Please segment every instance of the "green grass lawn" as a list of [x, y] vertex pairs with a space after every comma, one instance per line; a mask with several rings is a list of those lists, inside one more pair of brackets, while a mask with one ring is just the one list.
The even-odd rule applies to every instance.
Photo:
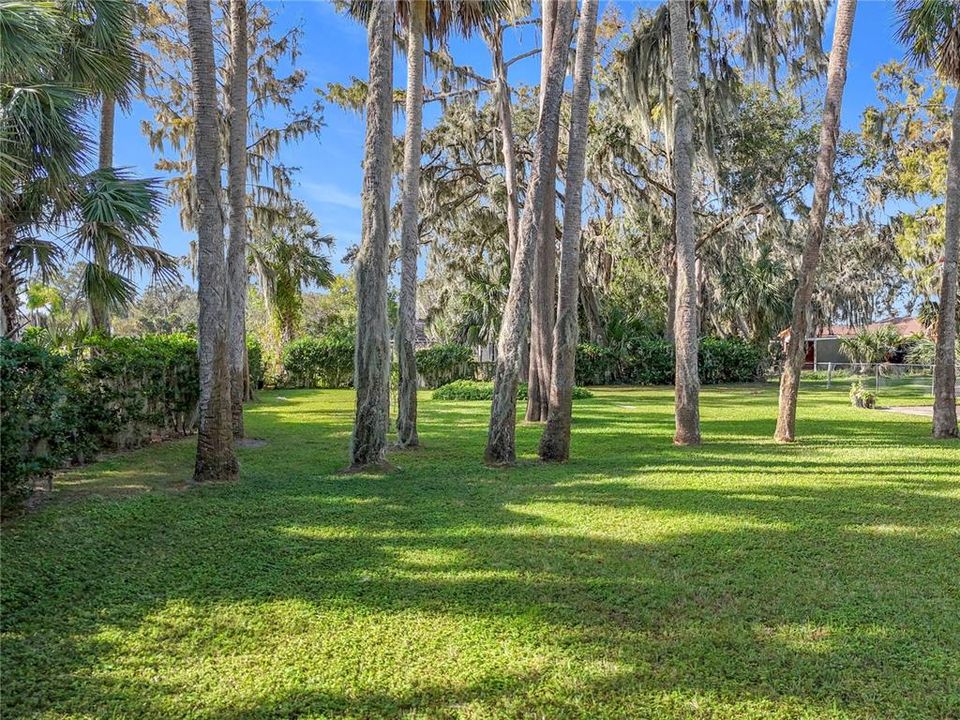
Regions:
[[63, 478], [51, 503], [2, 529], [3, 718], [698, 718], [959, 718], [960, 706], [960, 444], [930, 441], [929, 419], [850, 409], [845, 392], [803, 391], [797, 446], [777, 446], [770, 440], [777, 408], [774, 387], [705, 389], [702, 449], [672, 448], [671, 389], [602, 388], [577, 405], [572, 462], [548, 467], [533, 461], [540, 428], [521, 425], [517, 443], [525, 460], [515, 469], [489, 469], [481, 465], [487, 415], [486, 403], [439, 403], [421, 395], [422, 450], [391, 455], [397, 469], [389, 475], [343, 474], [352, 416], [349, 391], [266, 392], [247, 414], [249, 434], [267, 440], [265, 447], [241, 449], [242, 479], [234, 485], [189, 486], [194, 440], [177, 442], [116, 456]]

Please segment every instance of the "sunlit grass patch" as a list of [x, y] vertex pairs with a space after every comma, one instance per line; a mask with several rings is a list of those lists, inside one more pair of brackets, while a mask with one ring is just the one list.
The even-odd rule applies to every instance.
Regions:
[[851, 409], [844, 393], [803, 388], [796, 446], [772, 443], [776, 398], [771, 386], [707, 388], [703, 391], [703, 448], [673, 448], [672, 388], [599, 388], [575, 406], [573, 456], [565, 465], [545, 465], [535, 461], [541, 426], [518, 423], [518, 467], [489, 469], [481, 463], [489, 406], [486, 402], [436, 403], [420, 395], [421, 450], [391, 454], [391, 472], [344, 474], [353, 406], [350, 391], [267, 392], [247, 413], [248, 433], [268, 444], [240, 450], [242, 479], [234, 485], [191, 487], [192, 441], [149, 447], [68, 473], [48, 505], [3, 529], [3, 715], [30, 718], [520, 718], [944, 718], [960, 716], [960, 445], [931, 441], [927, 419]]

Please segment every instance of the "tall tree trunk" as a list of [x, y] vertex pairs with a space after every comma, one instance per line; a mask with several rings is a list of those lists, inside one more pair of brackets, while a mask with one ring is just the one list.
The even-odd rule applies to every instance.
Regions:
[[237, 478], [239, 469], [232, 440], [228, 355], [229, 341], [228, 315], [230, 299], [226, 279], [221, 201], [220, 158], [216, 76], [209, 0], [188, 0], [186, 5], [194, 91], [196, 190], [198, 209], [198, 263], [200, 398], [198, 442], [194, 481], [232, 480]]
[[672, 166], [675, 193], [676, 221], [676, 291], [675, 348], [675, 432], [674, 443], [678, 445], [696, 445], [700, 443], [698, 354], [699, 324], [697, 317], [697, 288], [695, 271], [696, 259], [692, 174], [693, 141], [692, 137], [693, 109], [690, 91], [690, 54], [688, 20], [688, 0], [669, 0], [672, 66], [674, 125], [674, 142]]
[[663, 250], [663, 260], [662, 267], [665, 275], [666, 289], [666, 319], [664, 333], [664, 338], [671, 343], [675, 340], [677, 285], [676, 239], [674, 228], [672, 237], [667, 243]]
[[533, 272], [534, 251], [540, 236], [538, 225], [546, 195], [555, 195], [555, 187], [546, 185], [543, 179], [548, 173], [550, 158], [549, 148], [555, 143], [558, 136], [565, 67], [563, 61], [569, 45], [576, 4], [573, 0], [562, 0], [559, 4], [550, 52], [551, 58], [550, 69], [544, 88], [543, 109], [538, 120], [535, 151], [521, 221], [517, 252], [511, 272], [510, 286], [501, 326], [494, 379], [494, 388], [485, 458], [488, 463], [505, 464], [515, 462], [515, 434], [517, 390], [521, 350], [530, 308], [530, 283]]
[[946, 198], [946, 219], [944, 253], [936, 330], [936, 347], [935, 351], [933, 437], [938, 438], [958, 438], [956, 399], [956, 361], [958, 266], [958, 245], [960, 233], [960, 92], [956, 93], [952, 115], [952, 132], [949, 151]]
[[401, 281], [396, 342], [399, 368], [397, 426], [399, 448], [416, 447], [419, 443], [417, 428], [417, 374], [415, 348], [416, 325], [417, 261], [419, 238], [419, 225], [418, 210], [421, 151], [423, 97], [425, 0], [411, 2], [407, 42], [407, 82], [402, 199], [401, 240]]
[[[17, 338], [19, 331], [17, 280], [13, 267], [13, 254], [16, 237], [16, 227], [10, 219], [0, 216], [0, 302], [2, 306], [0, 314], [0, 337]], [[6, 212], [0, 208], [0, 213]]]
[[229, 242], [227, 250], [227, 279], [230, 291], [229, 324], [229, 363], [231, 406], [231, 425], [234, 438], [242, 438], [244, 434], [243, 404], [245, 381], [245, 304], [248, 275], [246, 248], [246, 168], [248, 109], [248, 55], [247, 0], [230, 0], [230, 73], [228, 81], [228, 106], [226, 111], [229, 124], [228, 155]]
[[565, 196], [561, 250], [559, 294], [557, 316], [552, 353], [552, 370], [547, 423], [540, 442], [539, 455], [544, 461], [566, 461], [569, 456], [576, 349], [578, 338], [578, 300], [582, 211], [581, 202], [589, 118], [590, 92], [594, 53], [598, 0], [583, 0], [578, 32], [565, 184]]
[[[98, 154], [98, 168], [103, 169], [113, 167], [113, 159], [116, 100], [112, 94], [106, 94], [102, 97]], [[110, 334], [110, 315], [109, 310], [104, 303], [88, 299], [91, 328], [104, 334]], [[95, 248], [93, 263], [107, 271], [110, 265], [110, 257], [107, 249], [99, 245]]]
[[502, 33], [504, 28], [497, 22], [493, 29], [485, 33], [487, 42], [491, 55], [494, 76], [499, 128], [501, 136], [503, 161], [504, 165], [507, 213], [508, 247], [512, 265], [516, 251], [519, 223], [519, 215], [517, 169], [514, 132], [513, 134], [511, 93], [503, 54]]
[[[544, 148], [549, 158], [542, 180], [545, 190], [543, 198], [540, 222], [540, 236], [535, 252], [535, 271], [531, 291], [530, 337], [530, 357], [528, 375], [528, 398], [526, 412], [526, 421], [538, 422], [547, 418], [549, 397], [553, 339], [556, 305], [556, 171], [558, 156], [559, 133], [549, 147]], [[551, 47], [556, 24], [558, 0], [542, 0], [542, 39], [540, 108], [543, 113], [546, 82], [550, 70], [551, 54], [546, 53], [545, 48]], [[566, 53], [558, 60], [566, 69]]]
[[98, 168], [113, 167], [113, 155], [116, 101], [113, 95], [105, 94], [102, 99], [100, 123], [99, 151]]
[[783, 371], [780, 384], [778, 420], [774, 437], [778, 442], [791, 442], [795, 441], [796, 407], [807, 332], [807, 317], [815, 283], [826, 219], [834, 176], [834, 165], [839, 128], [841, 103], [846, 78], [848, 53], [857, 0], [839, 0], [828, 67], [826, 96], [823, 111], [819, 150], [815, 169], [812, 204], [809, 219], [808, 234], [802, 254], [798, 286], [794, 298], [789, 340], [786, 347]]
[[389, 265], [389, 253], [392, 121], [393, 29], [396, 0], [383, 0], [372, 4], [368, 29], [369, 59], [369, 77], [366, 113], [367, 118], [362, 197], [362, 239], [356, 262], [358, 316], [354, 365], [354, 382], [357, 396], [355, 419], [350, 450], [352, 467], [356, 468], [384, 463], [389, 413], [390, 342], [387, 314], [387, 281]]

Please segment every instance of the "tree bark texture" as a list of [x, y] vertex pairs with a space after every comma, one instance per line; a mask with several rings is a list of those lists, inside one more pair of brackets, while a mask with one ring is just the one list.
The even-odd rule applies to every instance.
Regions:
[[[98, 170], [113, 167], [114, 134], [116, 101], [113, 95], [105, 94], [102, 98], [101, 103], [100, 126], [98, 152]], [[91, 328], [104, 334], [110, 334], [110, 314], [108, 308], [103, 304], [91, 302], [88, 298]], [[106, 248], [98, 245], [95, 249], [94, 264], [105, 269], [109, 269], [110, 261], [109, 253]]]
[[544, 89], [542, 108], [537, 127], [536, 144], [521, 222], [515, 261], [512, 267], [510, 285], [500, 331], [494, 379], [494, 389], [485, 458], [489, 464], [509, 464], [515, 461], [516, 402], [521, 350], [530, 310], [530, 282], [533, 275], [534, 251], [540, 237], [539, 226], [545, 196], [555, 193], [555, 188], [544, 183], [550, 161], [549, 149], [557, 141], [565, 69], [563, 61], [569, 45], [576, 4], [574, 0], [562, 0], [558, 5], [555, 29], [550, 49], [551, 63]]
[[960, 234], [960, 91], [955, 97], [952, 115], [952, 132], [949, 150], [946, 197], [946, 219], [944, 253], [936, 330], [936, 347], [935, 351], [933, 437], [938, 438], [958, 438], [956, 398], [956, 361], [958, 266], [958, 242]]
[[[542, 181], [545, 189], [542, 203], [539, 241], [535, 250], [535, 268], [531, 291], [530, 336], [530, 359], [528, 373], [528, 393], [526, 421], [537, 422], [547, 419], [552, 358], [553, 335], [556, 313], [556, 172], [558, 156], [559, 133], [546, 150], [549, 160], [545, 167]], [[551, 47], [556, 27], [558, 0], [544, 0], [542, 4], [542, 48]], [[541, 113], [543, 112], [546, 82], [552, 60], [551, 55], [543, 51], [541, 57]], [[566, 73], [566, 52], [558, 60]]]
[[687, 0], [669, 0], [674, 106], [674, 143], [672, 169], [676, 199], [676, 287], [675, 346], [675, 430], [674, 443], [680, 445], [696, 445], [700, 443], [698, 350], [699, 328], [697, 313], [697, 288], [695, 272], [696, 258], [692, 176], [693, 144], [692, 130], [693, 110], [690, 88], [690, 57]]
[[578, 32], [565, 184], [565, 196], [561, 250], [558, 306], [552, 353], [552, 368], [547, 423], [540, 442], [539, 455], [544, 461], [565, 461], [569, 457], [576, 350], [578, 339], [578, 303], [582, 211], [581, 205], [588, 127], [598, 0], [583, 0]]
[[243, 406], [245, 382], [245, 304], [248, 279], [246, 244], [246, 172], [248, 105], [248, 21], [247, 0], [230, 0], [230, 67], [227, 116], [229, 125], [228, 150], [229, 243], [227, 250], [227, 273], [230, 295], [229, 324], [230, 339], [229, 348], [229, 361], [232, 431], [235, 438], [242, 438], [244, 434]]
[[518, 188], [515, 143], [513, 128], [511, 94], [503, 53], [502, 34], [503, 28], [499, 24], [486, 34], [487, 43], [490, 50], [494, 77], [499, 127], [502, 145], [502, 155], [504, 166], [507, 215], [508, 247], [511, 265], [516, 252], [519, 221]]
[[779, 411], [774, 438], [779, 442], [794, 442], [795, 435], [797, 399], [808, 331], [807, 318], [816, 278], [834, 174], [834, 165], [839, 128], [841, 104], [847, 71], [847, 59], [857, 0], [839, 0], [827, 75], [827, 87], [822, 119], [819, 150], [815, 169], [812, 204], [809, 219], [808, 233], [802, 254], [798, 286], [794, 297], [792, 319], [779, 391]]
[[369, 60], [369, 77], [366, 113], [367, 120], [363, 169], [361, 244], [355, 261], [358, 313], [354, 365], [354, 384], [356, 391], [355, 419], [350, 448], [351, 467], [360, 468], [382, 464], [385, 460], [389, 413], [390, 342], [387, 313], [387, 286], [389, 256], [392, 120], [393, 28], [396, 6], [395, 0], [384, 0], [372, 4], [368, 28]]
[[113, 167], [113, 156], [116, 101], [112, 94], [107, 94], [102, 97], [100, 124], [99, 147], [98, 168]]
[[424, 60], [424, 19], [425, 1], [411, 3], [407, 41], [407, 82], [403, 180], [401, 206], [401, 283], [399, 301], [399, 314], [396, 335], [396, 345], [399, 368], [397, 422], [397, 446], [402, 447], [416, 447], [419, 443], [417, 428], [417, 373], [415, 347], [416, 337], [417, 260], [419, 241], [419, 225], [418, 210], [421, 152]]
[[194, 481], [234, 480], [239, 470], [232, 440], [228, 356], [229, 340], [228, 314], [230, 301], [226, 278], [221, 200], [220, 161], [216, 76], [209, 0], [187, 0], [186, 6], [194, 88], [195, 152], [198, 213], [198, 264], [200, 397], [198, 442]]
[[15, 339], [19, 336], [19, 324], [18, 309], [19, 303], [17, 290], [18, 286], [17, 280], [14, 270], [14, 259], [13, 255], [16, 238], [16, 229], [13, 221], [0, 216], [0, 303], [2, 311], [0, 315], [0, 337]]

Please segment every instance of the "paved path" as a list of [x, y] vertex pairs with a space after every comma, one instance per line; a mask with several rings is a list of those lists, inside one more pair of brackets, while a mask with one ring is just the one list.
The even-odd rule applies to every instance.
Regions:
[[895, 412], [905, 414], [933, 418], [933, 406], [890, 406], [888, 407], [880, 407], [877, 409], [889, 412]]

